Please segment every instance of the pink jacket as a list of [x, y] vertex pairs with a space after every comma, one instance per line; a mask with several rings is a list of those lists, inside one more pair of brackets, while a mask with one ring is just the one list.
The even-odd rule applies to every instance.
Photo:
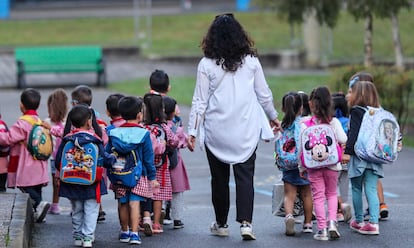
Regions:
[[32, 125], [26, 121], [20, 119], [8, 130], [10, 132], [0, 133], [0, 145], [12, 145], [10, 153], [10, 157], [8, 183], [8, 187], [24, 187], [45, 184], [49, 183], [48, 170], [48, 165], [47, 161], [34, 160], [26, 147], [26, 143], [28, 138], [28, 135], [32, 128]]
[[[187, 146], [187, 136], [184, 132], [184, 131], [183, 127], [178, 127], [176, 132], [176, 136], [177, 136], [179, 140], [178, 149], [178, 162], [177, 166], [173, 169], [170, 170], [170, 174], [172, 187], [172, 192], [174, 193], [183, 192], [189, 190], [190, 190], [190, 185], [185, 165], [183, 160], [179, 149], [186, 148]], [[174, 125], [172, 121], [168, 121], [167, 125], [170, 127]]]

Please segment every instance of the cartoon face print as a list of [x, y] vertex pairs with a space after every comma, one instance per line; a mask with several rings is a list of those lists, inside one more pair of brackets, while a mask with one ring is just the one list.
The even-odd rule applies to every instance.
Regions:
[[117, 159], [114, 165], [112, 166], [113, 168], [114, 169], [119, 171], [125, 168], [126, 160], [124, 157], [117, 157]]
[[322, 161], [326, 160], [329, 156], [329, 152], [328, 148], [332, 143], [332, 138], [329, 136], [327, 136], [325, 131], [323, 131], [318, 138], [314, 133], [309, 134], [309, 139], [305, 144], [305, 149], [307, 150], [311, 150], [311, 156], [313, 160], [318, 161]]
[[94, 161], [91, 155], [84, 155], [83, 159], [83, 163], [84, 169], [90, 171], [94, 164]]
[[294, 153], [295, 151], [296, 143], [294, 139], [292, 138], [288, 140], [283, 144], [283, 151], [290, 153]]

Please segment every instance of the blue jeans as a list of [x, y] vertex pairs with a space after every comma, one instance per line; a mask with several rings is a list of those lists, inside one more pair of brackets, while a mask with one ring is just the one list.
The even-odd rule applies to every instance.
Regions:
[[86, 237], [93, 240], [96, 227], [99, 210], [99, 205], [95, 199], [89, 199], [87, 200], [71, 200], [72, 206], [72, 214], [73, 236], [75, 238], [82, 238]]
[[364, 221], [364, 214], [362, 194], [363, 188], [367, 199], [370, 216], [369, 223], [378, 223], [379, 215], [379, 201], [378, 197], [377, 190], [378, 175], [374, 174], [373, 170], [367, 169], [358, 177], [351, 178], [352, 194], [352, 198], [356, 221], [360, 223]]

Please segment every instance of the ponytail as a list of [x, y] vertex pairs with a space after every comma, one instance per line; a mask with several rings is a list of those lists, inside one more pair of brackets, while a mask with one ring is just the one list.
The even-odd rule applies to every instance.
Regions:
[[302, 106], [302, 102], [301, 98], [299, 94], [294, 92], [289, 92], [283, 97], [282, 102], [282, 109], [284, 113], [284, 116], [281, 125], [282, 128], [286, 128], [292, 125], [300, 111]]

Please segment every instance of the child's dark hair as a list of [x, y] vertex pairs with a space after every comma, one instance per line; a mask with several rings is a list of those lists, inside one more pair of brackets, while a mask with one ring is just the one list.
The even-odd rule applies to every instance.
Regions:
[[[92, 127], [94, 130], [95, 134], [101, 138], [102, 138], [102, 130], [98, 123], [97, 122], [95, 112], [91, 107], [85, 104], [78, 104], [74, 106], [71, 111], [76, 107], [83, 107], [89, 109], [91, 113], [92, 123]], [[71, 119], [70, 121], [69, 117], [65, 124], [63, 135], [64, 136], [70, 132], [71, 130], [72, 125], [76, 127], [76, 126], [72, 124]]]
[[167, 119], [175, 112], [176, 104], [177, 104], [176, 100], [171, 97], [167, 96], [163, 96], [164, 107], [165, 109], [165, 113], [167, 117]]
[[142, 99], [139, 98], [134, 96], [128, 96], [121, 98], [118, 103], [118, 106], [120, 114], [124, 120], [135, 120], [138, 114], [138, 113], [142, 112], [142, 107], [143, 103]]
[[51, 121], [56, 123], [64, 120], [67, 114], [68, 110], [68, 97], [64, 89], [60, 88], [58, 88], [51, 93], [48, 98], [47, 103], [49, 114]]
[[311, 101], [313, 106], [311, 110], [313, 114], [314, 115], [323, 123], [329, 123], [332, 119], [332, 100], [330, 92], [328, 88], [324, 86], [321, 86], [316, 88], [311, 92], [309, 100]]
[[332, 93], [333, 108], [334, 112], [334, 116], [339, 118], [342, 117], [348, 117], [349, 113], [348, 108], [348, 106], [345, 95], [342, 92]]
[[118, 108], [118, 104], [120, 99], [124, 97], [124, 95], [122, 94], [116, 93], [108, 96], [108, 97], [106, 100], [106, 108], [111, 118], [116, 117], [121, 115], [121, 114]]
[[153, 72], [152, 73], [150, 77], [150, 85], [151, 89], [159, 93], [167, 93], [169, 89], [169, 78], [167, 74], [162, 70], [158, 70], [158, 69]]
[[41, 97], [40, 92], [32, 88], [26, 88], [21, 94], [20, 100], [22, 104], [26, 110], [37, 110], [40, 104]]
[[71, 94], [72, 100], [73, 103], [78, 104], [85, 104], [89, 106], [91, 106], [92, 102], [92, 92], [91, 88], [85, 85], [78, 85], [72, 92]]
[[85, 105], [81, 104], [78, 105], [74, 106], [70, 111], [68, 115], [68, 119], [75, 128], [79, 128], [85, 125], [88, 120], [92, 117], [92, 110]]
[[158, 124], [167, 122], [166, 121], [166, 119], [164, 111], [164, 105], [162, 97], [160, 94], [158, 94], [147, 93], [144, 97], [145, 110], [144, 119], [145, 124], [149, 125], [150, 124], [158, 123]]
[[309, 105], [309, 99], [308, 95], [304, 92], [302, 91], [298, 91], [299, 96], [301, 97], [302, 103], [302, 111], [301, 116], [307, 116], [311, 115], [311, 113]]
[[289, 92], [283, 96], [282, 101], [282, 111], [284, 112], [284, 116], [281, 124], [282, 128], [286, 128], [292, 125], [292, 124], [296, 118], [296, 117], [301, 109], [302, 105], [302, 100], [299, 94], [295, 92]]

